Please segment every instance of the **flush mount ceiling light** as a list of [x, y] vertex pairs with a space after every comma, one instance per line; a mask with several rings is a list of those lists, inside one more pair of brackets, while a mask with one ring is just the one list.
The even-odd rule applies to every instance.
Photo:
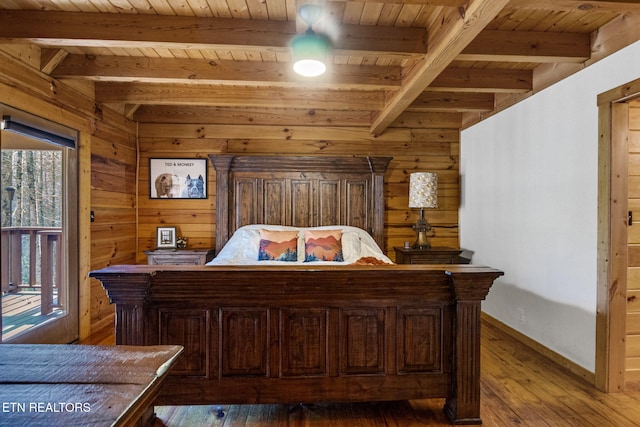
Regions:
[[305, 33], [294, 37], [291, 43], [293, 66], [294, 71], [298, 74], [307, 77], [315, 77], [323, 74], [326, 70], [325, 60], [331, 47], [330, 40], [324, 35], [318, 34], [312, 29], [312, 25], [318, 20], [322, 12], [321, 6], [312, 4], [305, 4], [299, 10], [299, 14], [302, 20], [309, 26]]

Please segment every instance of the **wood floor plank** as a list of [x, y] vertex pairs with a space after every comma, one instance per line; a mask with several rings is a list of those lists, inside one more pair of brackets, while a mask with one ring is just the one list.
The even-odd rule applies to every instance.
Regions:
[[[579, 378], [567, 375], [565, 370], [560, 366], [540, 357], [534, 357], [536, 353], [527, 353], [523, 351], [506, 356], [506, 357], [518, 359], [519, 363], [512, 364], [511, 378], [542, 402], [548, 410], [552, 411], [557, 415], [549, 419], [561, 419], [569, 425], [593, 426], [614, 425], [633, 425], [620, 409], [597, 405], [599, 395], [608, 396], [606, 400], [611, 400], [612, 395], [607, 395], [598, 391], [591, 385]], [[531, 374], [539, 375], [553, 379], [550, 381], [531, 381]], [[495, 353], [498, 346], [490, 346], [486, 348], [487, 353]], [[501, 354], [501, 360], [505, 361]], [[546, 413], [545, 418], [550, 417]], [[487, 334], [492, 332], [488, 330]]]
[[[555, 418], [555, 414], [544, 401], [527, 387], [518, 382], [517, 378], [522, 376], [522, 370], [526, 364], [519, 360], [499, 341], [493, 340], [487, 344], [483, 344], [481, 350], [482, 359], [481, 364], [482, 368], [481, 389], [491, 391], [492, 395], [497, 402], [513, 410], [517, 415], [519, 422], [528, 425], [535, 423], [540, 426], [554, 426], [547, 423], [543, 420]], [[521, 406], [522, 402], [526, 402], [526, 406]], [[484, 393], [481, 398], [484, 400]]]
[[284, 427], [288, 426], [288, 411], [284, 411], [281, 405], [267, 405], [270, 407], [266, 410], [268, 414], [266, 418], [268, 423], [264, 424], [271, 427]]
[[[575, 375], [483, 320], [482, 326], [481, 357], [482, 374], [481, 385], [481, 416], [484, 426], [494, 427], [519, 426], [543, 427], [572, 426], [604, 426], [627, 427], [640, 426], [640, 384], [628, 384], [625, 392], [608, 394], [600, 392], [582, 378]], [[154, 427], [198, 427], [202, 426], [231, 427], [410, 427], [426, 426], [441, 427], [450, 425], [443, 412], [444, 399], [425, 399], [408, 401], [367, 403], [322, 403], [300, 408], [284, 405], [224, 405], [225, 415], [223, 419], [216, 418], [215, 406], [156, 407], [158, 417]]]
[[330, 419], [330, 425], [333, 426], [347, 425], [351, 425], [352, 416], [351, 411], [348, 405], [333, 404], [329, 417]]
[[393, 413], [395, 417], [395, 422], [388, 425], [396, 427], [404, 427], [405, 425], [416, 426], [434, 426], [451, 425], [444, 414], [443, 409], [445, 403], [445, 399], [427, 399], [425, 400], [414, 400], [406, 403], [407, 409], [400, 407], [389, 408], [389, 413]]
[[484, 425], [495, 426], [513, 426], [524, 425], [524, 423], [514, 410], [511, 408], [488, 387], [485, 387], [483, 391], [482, 397], [490, 400], [491, 404], [481, 406], [481, 418], [483, 421]]

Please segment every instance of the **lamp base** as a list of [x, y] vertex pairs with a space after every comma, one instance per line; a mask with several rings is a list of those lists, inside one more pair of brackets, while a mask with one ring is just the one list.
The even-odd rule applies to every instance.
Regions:
[[411, 248], [415, 249], [419, 249], [426, 250], [431, 248], [431, 244], [427, 241], [425, 244], [424, 240], [426, 239], [426, 235], [424, 238], [421, 234], [419, 234], [416, 241]]
[[415, 249], [430, 249], [431, 247], [427, 234], [427, 232], [431, 230], [431, 227], [425, 219], [424, 216], [424, 211], [422, 208], [420, 211], [420, 217], [412, 228], [416, 233], [416, 240], [412, 247]]
[[418, 231], [416, 240], [412, 247], [414, 249], [430, 249], [431, 245], [428, 239], [426, 231], [424, 232], [419, 232]]

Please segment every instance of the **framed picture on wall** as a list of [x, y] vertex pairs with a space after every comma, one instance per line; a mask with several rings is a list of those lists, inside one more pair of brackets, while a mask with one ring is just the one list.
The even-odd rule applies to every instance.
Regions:
[[177, 246], [176, 227], [157, 227], [157, 248], [171, 248], [175, 249]]
[[207, 198], [207, 159], [158, 158], [150, 158], [149, 167], [150, 199], [198, 199]]

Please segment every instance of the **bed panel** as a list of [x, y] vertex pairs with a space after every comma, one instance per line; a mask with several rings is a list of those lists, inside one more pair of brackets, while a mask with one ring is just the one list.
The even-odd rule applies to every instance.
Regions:
[[384, 252], [384, 214], [383, 179], [391, 157], [380, 157], [244, 156], [226, 155], [209, 155], [216, 171], [216, 250], [220, 251], [229, 238], [239, 227], [250, 224], [268, 224], [307, 227], [341, 224], [359, 227], [370, 233]]

